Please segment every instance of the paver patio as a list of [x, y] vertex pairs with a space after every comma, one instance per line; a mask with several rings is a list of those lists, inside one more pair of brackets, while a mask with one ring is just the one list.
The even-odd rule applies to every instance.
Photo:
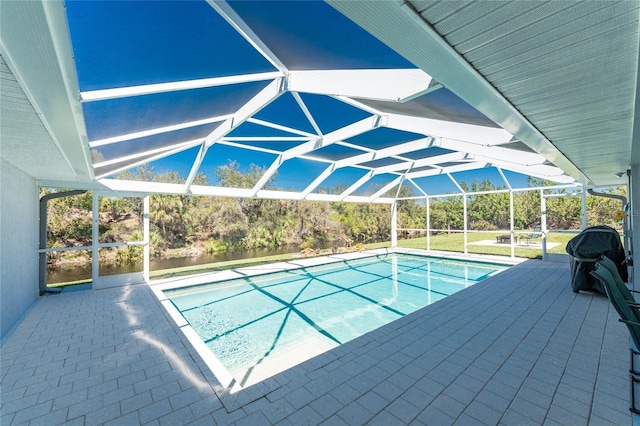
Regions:
[[569, 264], [529, 260], [489, 279], [233, 395], [224, 390], [145, 284], [41, 297], [0, 349], [1, 425], [38, 424], [118, 425], [141, 424], [373, 424], [485, 425], [550, 424], [630, 425], [627, 332], [605, 297], [588, 293], [574, 294], [569, 287]]

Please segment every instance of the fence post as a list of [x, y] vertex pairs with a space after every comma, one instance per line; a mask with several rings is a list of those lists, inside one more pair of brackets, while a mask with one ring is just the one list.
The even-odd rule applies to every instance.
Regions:
[[143, 250], [143, 276], [145, 281], [149, 283], [150, 275], [150, 224], [149, 220], [150, 202], [150, 197], [148, 193], [143, 199], [143, 243], [144, 241]]
[[391, 248], [396, 248], [397, 246], [397, 201], [394, 201], [391, 206]]
[[98, 192], [94, 190], [92, 193], [92, 287], [96, 290], [99, 279], [99, 250], [98, 246], [99, 242], [99, 196]]
[[511, 258], [515, 258], [515, 249], [514, 240], [515, 236], [514, 229], [514, 194], [512, 189], [511, 188], [509, 192], [510, 200], [510, 225], [511, 245], [511, 249], [510, 247], [511, 254]]
[[430, 199], [427, 195], [426, 200], [426, 248], [428, 252], [430, 249]]
[[464, 254], [468, 254], [467, 243], [468, 245], [468, 237], [467, 232], [468, 228], [467, 211], [467, 195], [465, 192], [463, 195], [463, 222], [464, 236], [463, 240], [464, 244]]
[[540, 189], [541, 209], [541, 221], [542, 243], [542, 257], [543, 261], [546, 261], [548, 256], [547, 255], [547, 223], [546, 218], [547, 220], [546, 209], [546, 199], [544, 195], [544, 191]]

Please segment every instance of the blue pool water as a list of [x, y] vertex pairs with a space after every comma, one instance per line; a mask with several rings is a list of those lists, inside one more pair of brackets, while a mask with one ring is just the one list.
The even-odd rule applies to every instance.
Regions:
[[248, 384], [273, 374], [364, 334], [476, 283], [507, 268], [503, 265], [479, 263], [403, 254], [384, 255], [292, 270], [216, 283], [164, 291], [167, 296], [209, 348], [239, 383]]

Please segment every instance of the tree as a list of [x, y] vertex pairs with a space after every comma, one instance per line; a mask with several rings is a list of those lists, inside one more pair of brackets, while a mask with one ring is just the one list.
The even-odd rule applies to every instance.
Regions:
[[163, 240], [168, 243], [170, 247], [176, 246], [179, 242], [183, 241], [185, 228], [183, 220], [183, 204], [180, 196], [164, 194], [154, 194], [150, 196], [150, 209], [149, 216], [152, 227], [157, 228]]
[[218, 199], [217, 209], [213, 216], [214, 225], [213, 230], [214, 237], [219, 240], [224, 248], [230, 250], [237, 250], [247, 248], [245, 239], [248, 233], [249, 227], [249, 222], [240, 205], [235, 199]]
[[[82, 194], [71, 196], [50, 199], [47, 204], [48, 209], [47, 238], [49, 247], [84, 246], [91, 245], [92, 235], [92, 227], [91, 222], [92, 212], [92, 192], [88, 191]], [[69, 190], [61, 189], [57, 191], [53, 191], [49, 189], [40, 188], [40, 197], [55, 192], [65, 192]]]
[[462, 197], [458, 196], [452, 196], [439, 199], [433, 202], [430, 207], [430, 214], [431, 224], [430, 228], [435, 229], [459, 230], [463, 229], [463, 206]]
[[[243, 173], [240, 169], [240, 163], [231, 159], [227, 165], [220, 166], [215, 169], [214, 173], [218, 180], [218, 185], [223, 187], [246, 188], [251, 188], [256, 185], [262, 176], [263, 176], [267, 169], [254, 164], [250, 164], [247, 171]], [[275, 176], [269, 180], [265, 186], [266, 189], [269, 189]]]
[[516, 229], [531, 229], [536, 225], [540, 224], [541, 207], [540, 194], [538, 190], [530, 190], [532, 191], [514, 192], [514, 224]]
[[361, 243], [371, 241], [379, 241], [390, 239], [391, 229], [390, 223], [391, 219], [390, 206], [385, 204], [367, 204], [345, 203], [333, 203], [338, 210], [341, 223], [346, 226], [347, 235], [352, 241]]
[[[407, 199], [397, 201], [398, 227], [400, 228], [421, 229], [426, 227], [426, 204], [422, 204], [422, 200], [414, 199]], [[402, 185], [398, 193], [398, 198], [414, 197], [414, 193], [408, 185]], [[405, 232], [405, 235], [409, 235], [409, 232]]]
[[[390, 240], [391, 234], [391, 210], [388, 204], [325, 203], [321, 202], [210, 197], [188, 195], [154, 194], [150, 196], [151, 245], [153, 255], [160, 256], [168, 249], [184, 248], [192, 244], [208, 250], [244, 250], [291, 246], [321, 248], [346, 246], [352, 243]], [[58, 246], [91, 244], [91, 192], [82, 195], [50, 200], [49, 237]], [[487, 180], [460, 183], [467, 192], [467, 217], [469, 230], [509, 229], [509, 192]], [[130, 241], [141, 228], [142, 216], [141, 197], [100, 197], [101, 241]], [[430, 229], [463, 230], [463, 196], [455, 195], [430, 200]], [[549, 229], [578, 229], [580, 225], [580, 197], [547, 198], [547, 225]], [[408, 199], [397, 201], [398, 223], [400, 228], [420, 229], [426, 226], [426, 206], [421, 199], [410, 199], [415, 195], [407, 184], [390, 191]], [[267, 170], [252, 163], [244, 171], [238, 162], [232, 161], [214, 170], [219, 186], [253, 188]], [[531, 229], [540, 223], [540, 189], [514, 192], [515, 229]], [[611, 216], [612, 212], [621, 208], [619, 201], [608, 198], [588, 196], [587, 212], [590, 225], [602, 223], [621, 227]], [[142, 166], [132, 170], [119, 173], [118, 177], [178, 184], [186, 180], [178, 173], [170, 170], [158, 173], [150, 166]], [[137, 247], [118, 254], [121, 263], [139, 257]], [[199, 172], [192, 183], [198, 185], [209, 185], [207, 175]], [[549, 185], [547, 181], [531, 178], [528, 185], [533, 188]], [[347, 188], [343, 185], [321, 190], [328, 193], [341, 193]], [[602, 191], [624, 194], [624, 187]], [[273, 177], [267, 181], [265, 188], [273, 189]], [[565, 189], [553, 190], [561, 195]], [[477, 195], [471, 192], [490, 192]], [[138, 226], [131, 226], [137, 219]]]
[[[510, 224], [509, 192], [494, 193], [469, 195], [467, 203], [468, 227], [472, 230], [482, 230], [505, 229], [509, 228]], [[471, 192], [480, 192], [504, 189], [504, 187], [496, 187], [490, 180], [484, 180], [480, 182], [474, 180], [471, 187]], [[463, 188], [468, 189], [465, 182]]]
[[[613, 211], [622, 210], [623, 207], [620, 201], [616, 199], [597, 196], [587, 196], [587, 220], [589, 225], [604, 224], [622, 231], [622, 222], [613, 218]], [[626, 198], [626, 187], [617, 187], [613, 188], [597, 189], [597, 192], [623, 196]]]

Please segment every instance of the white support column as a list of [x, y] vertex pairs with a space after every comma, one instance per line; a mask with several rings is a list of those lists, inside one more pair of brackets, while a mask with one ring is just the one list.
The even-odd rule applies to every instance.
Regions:
[[510, 247], [511, 253], [511, 258], [515, 258], [515, 244], [514, 221], [514, 195], [513, 190], [509, 190], [510, 206], [510, 223], [511, 249]]
[[[636, 235], [636, 231], [640, 230], [640, 165], [636, 164], [630, 166], [628, 173], [628, 177], [627, 196], [629, 205], [627, 222], [630, 229], [624, 231], [628, 233], [628, 239], [624, 239], [628, 246], [624, 248], [627, 250], [627, 258], [630, 262], [628, 282], [631, 289], [637, 291], [640, 287], [639, 282], [636, 278], [640, 272], [640, 262], [635, 257], [634, 253], [640, 253], [640, 239]], [[632, 396], [637, 395], [639, 390], [637, 381], [631, 380], [632, 392]], [[631, 365], [638, 362], [638, 356], [632, 353]], [[638, 415], [634, 414], [633, 419], [634, 424], [638, 423]], [[632, 350], [635, 345], [630, 337], [629, 339]]]
[[149, 221], [150, 199], [149, 195], [146, 195], [143, 199], [143, 239], [144, 243], [143, 250], [143, 276], [145, 281], [149, 283], [150, 275], [150, 230]]
[[635, 254], [640, 252], [640, 237], [636, 237], [636, 231], [640, 230], [640, 165], [632, 165], [629, 180], [630, 210], [629, 208], [630, 224], [630, 245], [632, 252], [633, 267], [631, 269], [631, 276], [629, 281], [633, 290], [638, 290], [640, 286], [635, 278], [640, 272], [640, 260], [635, 259]]
[[396, 202], [395, 200], [391, 206], [391, 248], [396, 248], [397, 246], [397, 200]]
[[583, 230], [587, 228], [588, 227], [587, 216], [587, 204], [586, 200], [587, 196], [587, 189], [584, 185], [582, 188], [581, 199], [581, 229]]
[[464, 254], [468, 254], [467, 246], [468, 242], [468, 237], [467, 232], [468, 228], [467, 211], [467, 193], [463, 194], [463, 227], [464, 233], [463, 231], [464, 243]]
[[99, 241], [99, 194], [94, 190], [92, 193], [92, 289], [97, 289], [99, 278], [99, 251], [98, 247]]
[[430, 248], [430, 198], [426, 196], [426, 248], [429, 252]]
[[547, 219], [546, 210], [546, 199], [544, 196], [544, 191], [540, 189], [541, 211], [541, 221], [542, 243], [542, 259], [547, 261], [547, 226], [546, 217]]

